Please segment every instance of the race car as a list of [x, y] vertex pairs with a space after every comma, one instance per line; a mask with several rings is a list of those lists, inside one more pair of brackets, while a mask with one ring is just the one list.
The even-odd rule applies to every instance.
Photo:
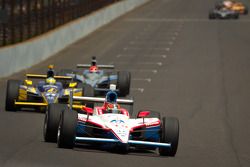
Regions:
[[[179, 137], [179, 124], [178, 119], [171, 117], [164, 117], [160, 120], [160, 114], [145, 110], [138, 112], [137, 117], [135, 118], [131, 118], [131, 111], [119, 105], [128, 105], [133, 106], [134, 101], [130, 99], [117, 99], [117, 93], [112, 89], [107, 93], [105, 98], [89, 97], [78, 97], [74, 96], [72, 99], [77, 101], [81, 101], [99, 103], [103, 103], [103, 105], [94, 107], [94, 109], [83, 106], [81, 112], [77, 112], [70, 107], [66, 106], [63, 107], [58, 104], [54, 104], [54, 108], [52, 112], [46, 114], [44, 125], [44, 137], [45, 141], [51, 141], [55, 142], [57, 137], [57, 144], [59, 148], [67, 148], [71, 149], [79, 144], [82, 146], [84, 145], [97, 146], [101, 149], [105, 149], [118, 151], [120, 153], [127, 153], [132, 149], [154, 150], [158, 148], [159, 154], [162, 156], [175, 156], [177, 150]], [[52, 113], [57, 113], [56, 116], [51, 114]]]
[[231, 7], [230, 9], [238, 12], [241, 14], [246, 14], [244, 15], [248, 14], [248, 9], [243, 3], [239, 2], [235, 2]]
[[[94, 88], [95, 92], [95, 96], [105, 95], [105, 94], [109, 89], [109, 85], [112, 84], [116, 84], [118, 88], [118, 94], [123, 97], [129, 94], [130, 90], [130, 84], [131, 76], [130, 72], [124, 71], [122, 71], [114, 72], [114, 65], [97, 65], [96, 57], [92, 57], [92, 59], [91, 64], [77, 64], [77, 68], [89, 68], [82, 71], [79, 75], [77, 71], [69, 69], [62, 69], [58, 74], [60, 75], [71, 76], [76, 82], [90, 85]], [[112, 71], [105, 71], [100, 69], [107, 69], [111, 70], [112, 68]]]
[[[77, 88], [77, 82], [71, 82], [72, 77], [66, 76], [54, 76], [52, 69], [47, 71], [47, 75], [26, 74], [27, 79], [23, 81], [19, 80], [8, 80], [7, 83], [6, 99], [5, 106], [6, 111], [16, 111], [22, 109], [33, 109], [45, 112], [48, 104], [55, 103], [69, 103], [69, 92], [73, 90], [74, 96], [82, 96], [84, 95], [93, 96], [93, 88], [87, 85], [82, 88]], [[68, 88], [64, 88], [60, 80], [67, 80], [68, 84]], [[42, 79], [37, 83], [33, 83], [31, 79]]]
[[239, 17], [239, 13], [233, 10], [228, 9], [224, 7], [219, 7], [219, 6], [209, 12], [209, 19], [238, 19]]
[[241, 2], [234, 1], [228, 0], [224, 1], [223, 1], [217, 5], [220, 5], [226, 7], [227, 9], [235, 11], [241, 14], [248, 14], [248, 9], [246, 5], [245, 5]]

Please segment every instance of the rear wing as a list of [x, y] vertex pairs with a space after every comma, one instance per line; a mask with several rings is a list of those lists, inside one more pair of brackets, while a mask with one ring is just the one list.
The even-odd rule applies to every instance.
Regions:
[[[26, 74], [27, 79], [28, 78], [39, 79], [46, 79], [47, 77], [47, 75], [37, 74]], [[70, 76], [54, 76], [55, 79], [66, 80], [71, 80], [74, 79]]]
[[[105, 98], [101, 97], [94, 97], [78, 96], [73, 96], [73, 92], [71, 90], [70, 93], [70, 99], [69, 101], [70, 111], [72, 111], [73, 105], [73, 101], [82, 101], [86, 104], [87, 103], [103, 103], [105, 102]], [[134, 100], [132, 99], [117, 99], [117, 103], [122, 105], [126, 105], [130, 115], [132, 116], [133, 114], [133, 108]]]
[[[113, 65], [97, 65], [98, 68], [109, 69], [113, 69], [116, 67]], [[91, 66], [91, 64], [77, 64], [77, 68], [90, 68]]]
[[[89, 97], [83, 96], [85, 97], [79, 96], [73, 96], [73, 100], [78, 101], [88, 102], [99, 103], [105, 102], [105, 98], [97, 97]], [[134, 100], [132, 99], [117, 99], [117, 103], [120, 104], [132, 105], [134, 104]]]

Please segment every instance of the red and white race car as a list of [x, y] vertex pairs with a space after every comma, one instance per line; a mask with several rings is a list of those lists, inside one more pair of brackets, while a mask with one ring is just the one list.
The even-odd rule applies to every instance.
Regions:
[[[90, 144], [97, 145], [101, 148], [108, 148], [118, 150], [122, 153], [126, 153], [133, 147], [148, 150], [159, 148], [159, 154], [163, 156], [175, 156], [178, 147], [179, 131], [179, 123], [177, 119], [172, 117], [164, 117], [160, 120], [160, 114], [152, 111], [139, 111], [136, 118], [131, 118], [130, 115], [129, 110], [119, 106], [122, 105], [128, 105], [132, 107], [134, 101], [130, 99], [117, 99], [117, 95], [115, 91], [112, 90], [107, 93], [105, 98], [87, 97], [73, 97], [73, 101], [80, 101], [98, 103], [103, 103], [103, 105], [94, 107], [94, 109], [83, 106], [81, 111], [73, 110], [71, 104], [69, 107], [65, 106], [54, 107], [55, 109], [50, 113], [46, 113], [47, 120], [45, 122], [45, 131], [44, 135], [47, 136], [47, 140], [50, 136], [55, 136], [57, 131], [57, 139], [58, 147], [63, 148], [72, 148], [78, 144]], [[51, 129], [51, 124], [55, 123], [59, 119], [52, 118], [55, 113], [60, 115], [58, 132], [56, 127]], [[59, 104], [52, 104], [56, 106]]]

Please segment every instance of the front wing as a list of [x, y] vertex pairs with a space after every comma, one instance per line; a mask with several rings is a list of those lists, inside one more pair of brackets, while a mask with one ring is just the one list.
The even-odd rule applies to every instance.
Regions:
[[[102, 143], [120, 143], [122, 142], [117, 139], [113, 139], [101, 138], [83, 137], [76, 137], [75, 140], [76, 143], [86, 142], [90, 142], [97, 143], [95, 142]], [[143, 146], [160, 147], [171, 147], [171, 144], [169, 143], [152, 142], [146, 141], [130, 140], [128, 140], [128, 141], [127, 145], [128, 144], [132, 146]]]

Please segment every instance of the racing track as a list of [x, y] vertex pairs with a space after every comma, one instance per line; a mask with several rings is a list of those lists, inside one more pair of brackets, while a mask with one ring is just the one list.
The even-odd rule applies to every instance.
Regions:
[[[175, 116], [179, 118], [181, 127], [179, 147], [176, 157], [172, 158], [162, 158], [151, 152], [133, 152], [126, 155], [122, 155], [93, 149], [81, 148], [75, 148], [74, 150], [58, 149], [55, 144], [43, 142], [42, 129], [44, 114], [25, 112], [10, 113], [4, 111], [6, 79], [0, 80], [1, 103], [0, 108], [0, 166], [9, 167], [21, 166], [25, 167], [32, 166], [82, 166], [95, 167], [99, 166], [106, 167], [133, 167], [137, 166], [146, 167], [156, 166], [181, 167], [192, 167], [196, 166], [209, 167], [250, 167], [249, 125], [250, 113], [250, 73], [250, 16], [243, 16], [238, 20], [228, 20], [211, 21], [207, 20], [208, 11], [214, 2], [207, 0], [155, 0], [132, 12], [95, 32], [86, 38], [72, 45], [45, 62], [44, 61], [26, 72], [45, 72], [48, 64], [53, 63], [56, 68], [72, 68], [76, 63], [81, 62], [85, 63], [90, 61], [91, 56], [97, 56], [99, 63], [110, 63], [114, 62], [118, 69], [129, 69], [132, 73], [132, 94], [136, 100], [135, 110], [144, 108], [161, 111], [163, 115]], [[23, 79], [23, 74], [27, 71], [23, 71], [10, 77]]]

